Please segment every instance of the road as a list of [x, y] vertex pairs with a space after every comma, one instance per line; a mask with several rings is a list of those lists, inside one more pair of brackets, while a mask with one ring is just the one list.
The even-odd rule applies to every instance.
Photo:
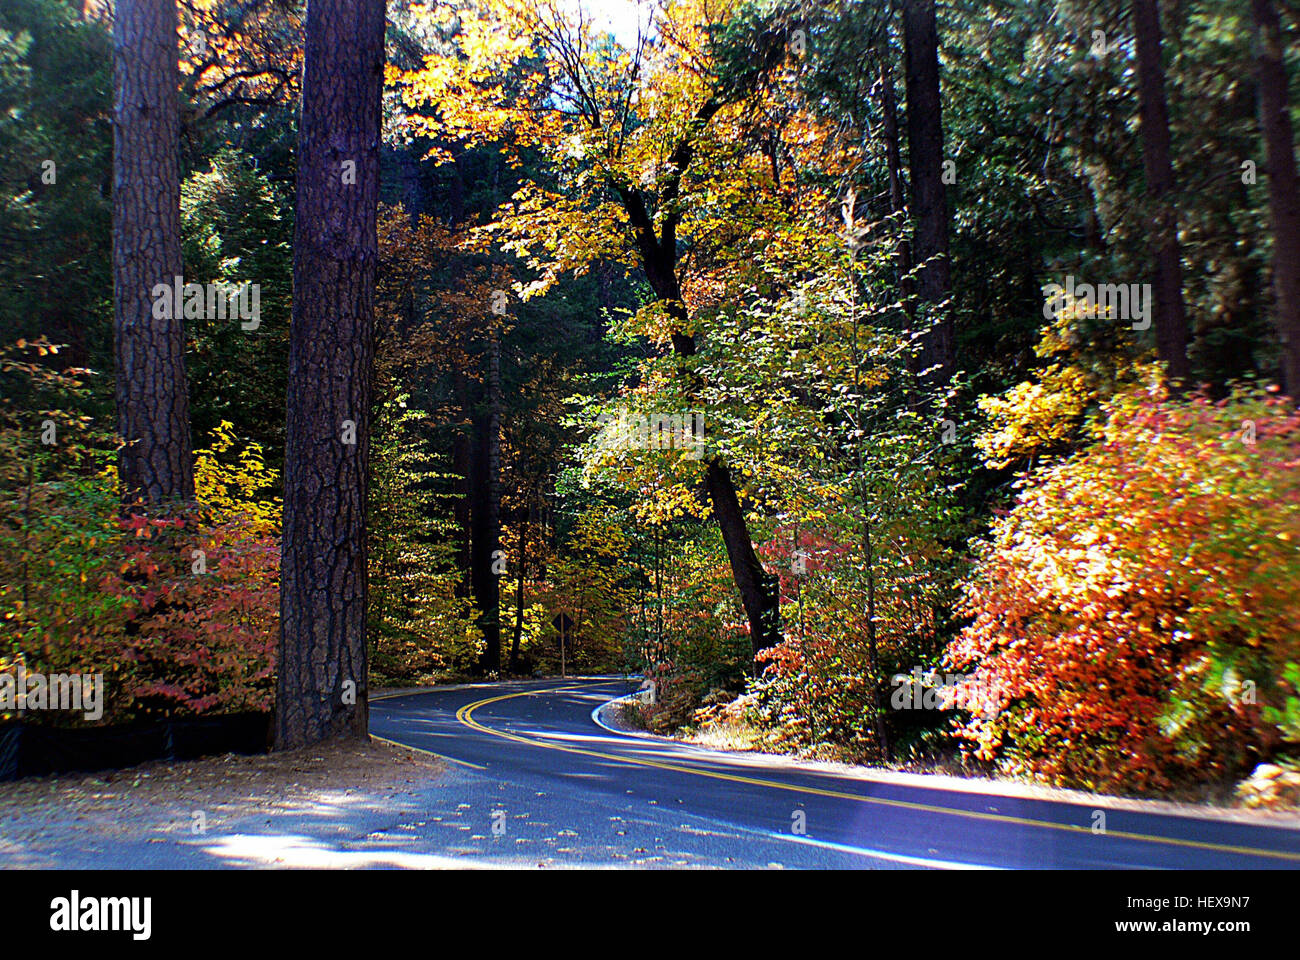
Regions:
[[1300, 869], [1300, 829], [1173, 813], [1163, 805], [1092, 804], [964, 790], [938, 779], [934, 787], [906, 777], [904, 782], [753, 754], [733, 754], [601, 728], [592, 718], [593, 709], [633, 688], [623, 680], [570, 680], [482, 685], [409, 694], [372, 701], [371, 732], [379, 737], [437, 754], [452, 763], [466, 801], [429, 817], [469, 834], [444, 852], [513, 864], [846, 868], [1137, 868]]

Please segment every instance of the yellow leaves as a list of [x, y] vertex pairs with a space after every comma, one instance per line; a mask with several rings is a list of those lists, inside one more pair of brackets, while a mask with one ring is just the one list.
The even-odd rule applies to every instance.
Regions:
[[975, 442], [992, 468], [1002, 468], [1019, 459], [1031, 457], [1049, 451], [1073, 435], [1078, 428], [1093, 394], [1088, 376], [1077, 368], [1053, 364], [1042, 373], [1039, 382], [1021, 382], [1003, 397], [981, 396], [977, 405], [991, 420], [993, 427], [976, 438]]
[[61, 346], [52, 343], [43, 335], [34, 341], [29, 341], [24, 338], [20, 338], [14, 342], [14, 348], [19, 350], [34, 349], [40, 357], [57, 355]]
[[533, 183], [526, 183], [516, 193], [498, 221], [486, 229], [488, 233], [500, 237], [502, 249], [516, 255], [541, 276], [518, 291], [524, 300], [545, 294], [564, 272], [579, 274], [596, 261], [628, 261], [633, 256], [626, 237], [624, 212], [618, 204], [607, 201], [592, 207], [579, 196], [554, 192]]
[[197, 500], [215, 511], [222, 521], [238, 515], [248, 516], [252, 521], [253, 535], [262, 535], [274, 532], [279, 527], [280, 501], [264, 499], [260, 495], [274, 486], [277, 473], [265, 464], [261, 447], [255, 443], [248, 443], [231, 458], [227, 456], [235, 449], [237, 441], [231, 422], [223, 421], [211, 432], [212, 439], [208, 448], [195, 451], [195, 491]]
[[629, 511], [639, 523], [652, 526], [661, 526], [681, 517], [702, 515], [699, 502], [690, 488], [682, 484], [652, 485], [643, 487], [639, 492], [639, 499], [634, 502]]
[[1083, 349], [1084, 339], [1074, 327], [1077, 309], [1061, 309], [1041, 332], [1034, 352], [1041, 358], [1055, 360], [1034, 379], [1018, 384], [1001, 397], [982, 397], [978, 404], [990, 419], [990, 427], [975, 441], [991, 468], [1000, 469], [1022, 460], [1062, 452], [1073, 439], [1096, 439], [1104, 436], [1104, 424], [1090, 422], [1102, 402], [1145, 380], [1159, 383], [1158, 367], [1132, 360], [1128, 349], [1119, 344], [1100, 351]]
[[694, 330], [690, 327], [683, 328], [669, 314], [667, 306], [664, 302], [656, 300], [645, 304], [633, 313], [621, 319], [617, 328], [620, 334], [645, 337], [660, 348], [669, 344], [673, 332], [680, 332], [690, 335]]

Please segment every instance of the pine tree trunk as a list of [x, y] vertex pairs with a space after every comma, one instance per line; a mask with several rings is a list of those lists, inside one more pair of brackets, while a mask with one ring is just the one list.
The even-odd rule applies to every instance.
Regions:
[[917, 293], [920, 300], [932, 306], [930, 326], [919, 339], [919, 351], [913, 365], [923, 384], [941, 384], [950, 380], [955, 364], [954, 327], [949, 306], [939, 306], [949, 299], [952, 287], [949, 254], [949, 216], [943, 177], [944, 147], [936, 17], [934, 0], [905, 0], [902, 8], [906, 70], [907, 123], [914, 231], [912, 255], [918, 267]]
[[515, 621], [509, 658], [509, 669], [512, 675], [519, 671], [519, 657], [524, 617], [524, 601], [526, 565], [527, 529], [532, 510], [530, 506], [521, 511], [519, 522], [519, 568], [517, 578], [515, 605]]
[[1266, 149], [1270, 210], [1273, 232], [1273, 279], [1276, 298], [1275, 321], [1282, 347], [1283, 387], [1293, 399], [1300, 400], [1300, 191], [1298, 187], [1293, 133], [1289, 110], [1287, 77], [1283, 57], [1282, 33], [1278, 15], [1271, 0], [1251, 0], [1256, 33], [1260, 125]]
[[500, 465], [499, 392], [499, 341], [494, 330], [486, 346], [485, 404], [475, 420], [475, 440], [474, 461], [471, 472], [471, 487], [474, 497], [471, 515], [472, 537], [471, 575], [484, 645], [479, 668], [485, 673], [499, 671], [501, 658], [500, 639], [500, 575], [493, 569], [500, 547], [499, 479]]
[[[889, 199], [891, 212], [897, 216], [901, 224], [906, 212], [905, 192], [903, 187], [899, 124], [893, 77], [887, 60], [881, 69], [880, 84], [881, 89], [882, 131], [888, 175]], [[897, 254], [899, 277], [899, 287], [907, 315], [913, 318], [915, 311], [912, 297], [913, 291], [911, 242], [905, 235], [899, 242]]]
[[1153, 314], [1158, 358], [1166, 364], [1175, 393], [1186, 387], [1191, 372], [1187, 353], [1188, 325], [1181, 287], [1181, 251], [1177, 236], [1177, 216], [1172, 204], [1172, 176], [1170, 134], [1166, 103], [1159, 14], [1157, 0], [1133, 0], [1133, 26], [1137, 50], [1139, 105], [1147, 197], [1151, 208], [1150, 221], [1154, 245], [1155, 273]]
[[384, 0], [311, 0], [308, 11], [299, 139], [281, 573], [281, 636], [278, 667], [276, 746], [285, 750], [340, 735], [364, 737], [368, 731], [366, 638], [367, 568], [366, 517], [373, 365], [374, 284], [377, 259], [376, 217], [379, 182], [380, 113], [385, 19]]
[[118, 0], [114, 18], [114, 126], [113, 243], [116, 386], [116, 415], [124, 446], [119, 457], [119, 473], [125, 502], [159, 503], [194, 499], [193, 459], [185, 362], [185, 338], [180, 311], [169, 294], [161, 310], [155, 311], [155, 286], [164, 285], [169, 292], [181, 274], [177, 18], [175, 0]]
[[458, 576], [454, 592], [456, 597], [464, 599], [472, 596], [471, 568], [472, 564], [471, 506], [472, 496], [471, 479], [473, 467], [472, 444], [473, 418], [471, 408], [468, 380], [464, 372], [458, 369], [454, 375], [454, 389], [460, 417], [452, 442], [452, 462], [456, 496], [453, 505], [453, 515], [457, 531], [456, 560]]

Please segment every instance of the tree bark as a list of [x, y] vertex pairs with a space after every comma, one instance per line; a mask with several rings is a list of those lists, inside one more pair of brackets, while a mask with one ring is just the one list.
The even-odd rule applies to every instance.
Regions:
[[1170, 136], [1165, 91], [1158, 0], [1133, 0], [1132, 17], [1137, 52], [1139, 107], [1147, 197], [1151, 207], [1150, 220], [1154, 247], [1155, 273], [1153, 314], [1158, 358], [1166, 364], [1173, 389], [1178, 392], [1185, 388], [1191, 372], [1187, 351], [1188, 325], [1181, 286], [1181, 251], [1177, 236], [1177, 217], [1172, 202], [1172, 175]]
[[[906, 203], [902, 175], [902, 166], [897, 106], [892, 72], [887, 61], [881, 68], [880, 80], [882, 117], [882, 131], [888, 175], [889, 199], [890, 207], [901, 223], [906, 215]], [[914, 317], [915, 306], [912, 300], [913, 290], [911, 241], [905, 236], [900, 239], [897, 254], [899, 276], [899, 288], [908, 318]]]
[[155, 286], [164, 284], [169, 291], [181, 273], [177, 17], [175, 0], [119, 0], [114, 14], [114, 126], [113, 245], [117, 429], [125, 443], [118, 461], [124, 502], [153, 504], [194, 499], [193, 457], [185, 363], [185, 338], [179, 305], [168, 294], [167, 310], [155, 311]]
[[478, 609], [478, 623], [485, 644], [479, 667], [485, 674], [500, 670], [500, 575], [493, 570], [500, 547], [500, 420], [499, 340], [494, 329], [486, 346], [485, 404], [475, 419], [474, 455], [471, 467], [471, 488], [473, 499], [471, 514], [471, 575], [475, 602]]
[[752, 653], [756, 655], [779, 642], [779, 599], [777, 577], [766, 573], [753, 548], [746, 521], [727, 467], [715, 457], [706, 463], [705, 485], [721, 530], [733, 575], [750, 627]]
[[519, 657], [524, 617], [524, 600], [526, 563], [527, 527], [532, 515], [531, 504], [519, 513], [519, 567], [516, 586], [515, 609], [515, 621], [509, 658], [509, 669], [512, 674], [517, 674], [519, 667]]
[[281, 633], [278, 668], [276, 747], [285, 750], [340, 735], [362, 737], [368, 733], [366, 622], [366, 517], [373, 365], [374, 286], [377, 261], [376, 215], [379, 184], [380, 115], [385, 19], [384, 0], [311, 0], [308, 9], [299, 139], [281, 573]]
[[1265, 145], [1270, 209], [1273, 232], [1273, 279], [1276, 299], [1275, 320], [1282, 348], [1282, 369], [1283, 389], [1294, 399], [1300, 400], [1300, 191], [1298, 187], [1293, 132], [1289, 111], [1288, 84], [1284, 62], [1282, 32], [1278, 14], [1271, 0], [1251, 0], [1256, 36], [1260, 125]]
[[917, 294], [920, 300], [931, 305], [930, 324], [920, 337], [914, 368], [923, 385], [947, 383], [955, 367], [954, 325], [948, 304], [952, 289], [949, 253], [949, 215], [943, 178], [944, 147], [936, 17], [934, 0], [906, 0], [902, 6], [906, 76], [906, 111], [914, 232], [912, 253], [918, 267]]
[[453, 504], [453, 515], [457, 531], [456, 558], [458, 577], [454, 593], [459, 599], [472, 597], [471, 570], [471, 512], [472, 432], [473, 424], [468, 379], [463, 371], [458, 369], [454, 375], [454, 388], [460, 419], [452, 439], [452, 458], [456, 497]]

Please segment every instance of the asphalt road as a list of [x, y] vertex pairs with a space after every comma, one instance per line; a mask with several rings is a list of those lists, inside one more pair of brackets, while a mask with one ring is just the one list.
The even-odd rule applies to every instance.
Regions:
[[593, 709], [633, 688], [622, 680], [570, 680], [480, 685], [396, 696], [372, 702], [371, 731], [377, 736], [437, 754], [452, 763], [467, 802], [429, 814], [438, 824], [459, 818], [465, 837], [439, 852], [510, 864], [781, 867], [892, 868], [1135, 868], [1300, 869], [1300, 822], [1293, 828], [1171, 813], [1152, 804], [1141, 810], [1104, 806], [1104, 832], [1095, 805], [899, 782], [752, 754], [731, 754], [604, 729], [592, 719]]

